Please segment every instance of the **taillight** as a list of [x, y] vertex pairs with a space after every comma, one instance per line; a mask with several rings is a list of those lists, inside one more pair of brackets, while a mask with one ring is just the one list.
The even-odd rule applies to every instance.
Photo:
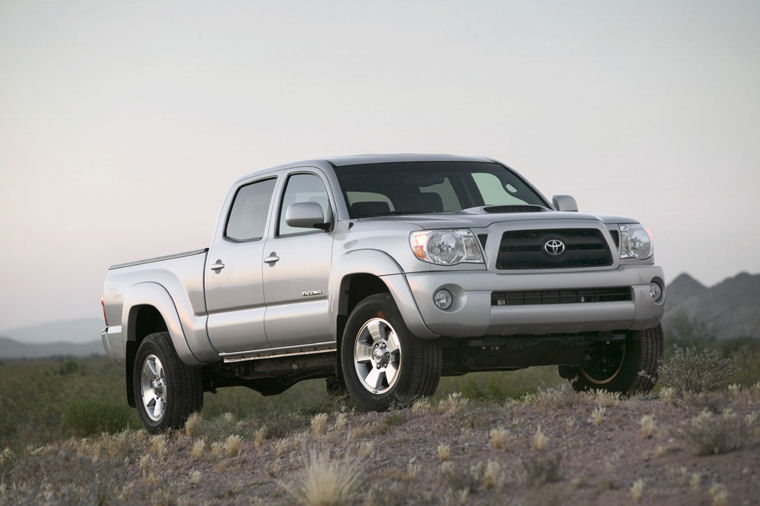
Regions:
[[103, 311], [103, 315], [106, 327], [107, 325], [108, 327], [108, 323], [105, 309], [104, 300], [104, 296], [102, 296], [101, 299], [101, 304]]

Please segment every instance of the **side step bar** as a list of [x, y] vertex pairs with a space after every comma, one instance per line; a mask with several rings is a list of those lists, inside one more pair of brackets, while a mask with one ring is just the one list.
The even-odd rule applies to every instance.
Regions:
[[335, 342], [325, 342], [323, 343], [318, 343], [308, 346], [296, 346], [273, 348], [262, 350], [231, 353], [219, 353], [224, 363], [233, 363], [245, 361], [299, 356], [332, 352], [337, 352], [337, 348]]

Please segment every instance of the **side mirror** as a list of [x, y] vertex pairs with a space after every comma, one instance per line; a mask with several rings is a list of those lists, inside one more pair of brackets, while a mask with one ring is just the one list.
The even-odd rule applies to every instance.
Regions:
[[578, 207], [576, 201], [573, 196], [567, 195], [555, 195], [552, 200], [553, 206], [556, 210], [560, 211], [571, 212], [578, 212]]
[[321, 206], [315, 202], [298, 202], [290, 205], [287, 209], [285, 219], [288, 226], [300, 228], [317, 228], [325, 230], [329, 229], [330, 224], [325, 222], [325, 218]]

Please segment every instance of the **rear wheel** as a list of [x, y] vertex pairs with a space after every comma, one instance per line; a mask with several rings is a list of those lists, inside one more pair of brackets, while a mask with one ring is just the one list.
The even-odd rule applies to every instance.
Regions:
[[560, 374], [569, 379], [574, 389], [579, 391], [600, 389], [624, 394], [647, 393], [653, 388], [657, 380], [659, 364], [663, 357], [664, 344], [662, 327], [659, 325], [648, 330], [631, 333], [624, 342], [612, 342], [599, 346], [592, 354], [589, 364], [576, 368], [560, 367]]
[[438, 342], [418, 339], [407, 328], [391, 296], [387, 294], [378, 294], [366, 298], [355, 307], [347, 321], [341, 344], [341, 367], [347, 389], [360, 407], [369, 410], [384, 410], [395, 404], [402, 405], [407, 404], [417, 398], [434, 394], [440, 378], [442, 357]]
[[135, 366], [133, 370], [133, 388], [138, 414], [144, 428], [148, 433], [158, 433], [169, 429], [182, 427], [191, 413], [201, 411], [203, 400], [203, 388], [200, 370], [185, 365], [177, 355], [167, 331], [148, 335], [139, 346], [135, 359]]

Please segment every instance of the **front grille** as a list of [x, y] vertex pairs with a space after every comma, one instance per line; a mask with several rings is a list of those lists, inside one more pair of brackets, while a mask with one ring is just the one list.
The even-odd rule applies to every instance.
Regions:
[[503, 306], [555, 304], [590, 303], [624, 301], [632, 301], [631, 287], [610, 287], [608, 288], [572, 289], [556, 290], [516, 291], [508, 291], [492, 292], [492, 306]]
[[[503, 234], [496, 263], [496, 269], [544, 269], [610, 266], [613, 261], [608, 245], [601, 231], [597, 229], [544, 229], [540, 230], [530, 230], [508, 231]], [[550, 255], [544, 248], [547, 242], [553, 240], [560, 240], [565, 246], [564, 252], [558, 255]]]

